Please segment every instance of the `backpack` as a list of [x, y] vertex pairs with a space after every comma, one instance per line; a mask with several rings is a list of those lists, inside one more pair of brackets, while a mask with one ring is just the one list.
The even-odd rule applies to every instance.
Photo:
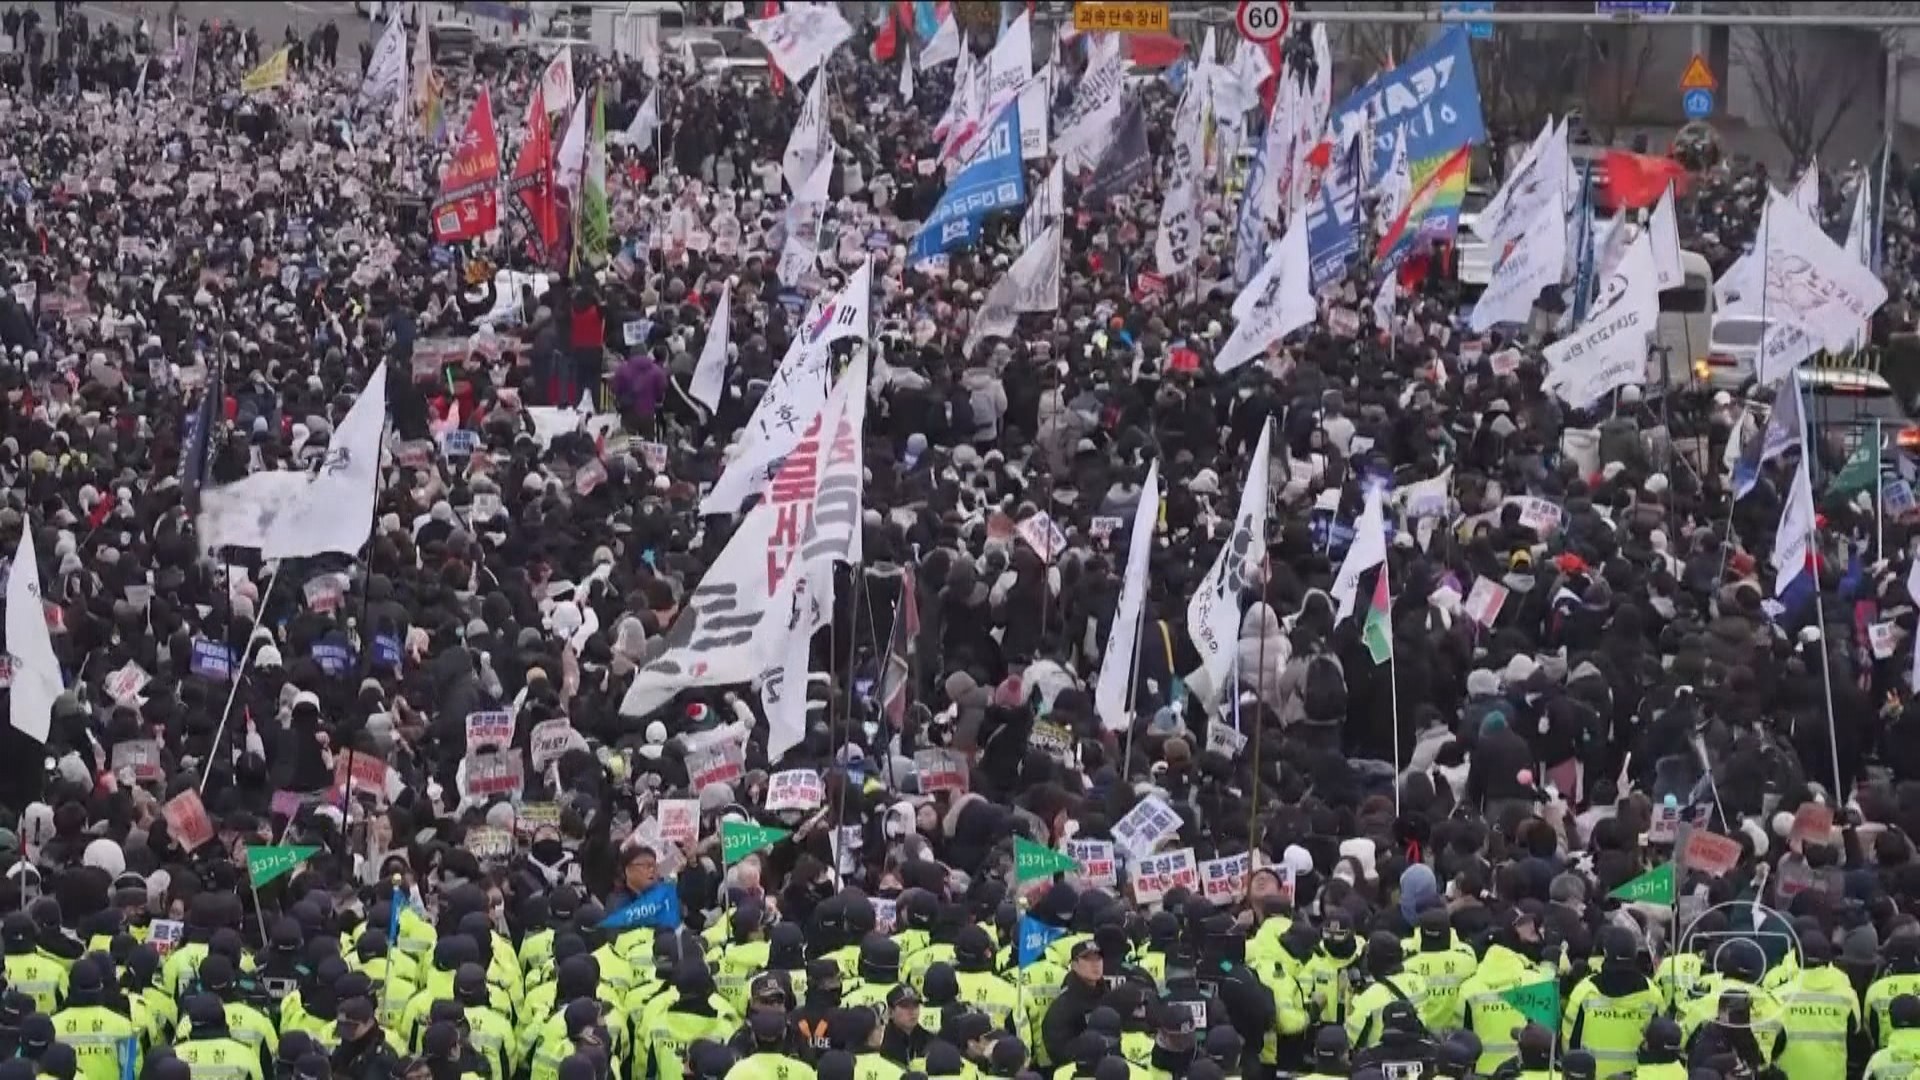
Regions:
[[1332, 656], [1321, 654], [1309, 658], [1302, 686], [1302, 702], [1307, 720], [1322, 723], [1341, 722], [1347, 717], [1347, 690], [1342, 669]]

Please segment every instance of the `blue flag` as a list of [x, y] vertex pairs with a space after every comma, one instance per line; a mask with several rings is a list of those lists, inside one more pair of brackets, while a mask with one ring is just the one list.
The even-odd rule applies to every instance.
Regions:
[[988, 136], [969, 163], [951, 180], [948, 189], [914, 238], [910, 247], [910, 261], [924, 262], [977, 239], [985, 217], [994, 211], [1021, 207], [1027, 196], [1022, 163], [1018, 103], [1009, 104], [991, 124]]
[[680, 899], [674, 882], [660, 881], [625, 905], [608, 914], [599, 925], [599, 929], [624, 930], [639, 927], [651, 927], [657, 929], [672, 929], [680, 927], [682, 920]]
[[1030, 915], [1023, 915], [1020, 921], [1018, 931], [1018, 965], [1023, 968], [1038, 960], [1050, 944], [1066, 935], [1066, 930], [1041, 921]]
[[1804, 424], [1802, 419], [1801, 398], [1797, 378], [1789, 374], [1776, 389], [1774, 403], [1766, 425], [1761, 433], [1747, 441], [1734, 467], [1732, 489], [1736, 501], [1745, 497], [1756, 487], [1762, 465], [1788, 450], [1802, 445]]
[[401, 888], [396, 885], [392, 893], [387, 931], [387, 939], [390, 947], [397, 948], [399, 937], [399, 928], [402, 910], [406, 905], [406, 898]]
[[1343, 216], [1332, 195], [1332, 184], [1322, 184], [1322, 197], [1317, 207], [1317, 213], [1308, 212], [1308, 242], [1310, 257], [1310, 290], [1316, 293], [1342, 278], [1359, 249], [1357, 236], [1354, 224], [1358, 217], [1357, 203], [1353, 217]]

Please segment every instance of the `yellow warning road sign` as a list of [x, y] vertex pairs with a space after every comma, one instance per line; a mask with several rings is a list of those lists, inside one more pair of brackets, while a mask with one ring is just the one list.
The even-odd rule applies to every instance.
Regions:
[[1703, 89], [1712, 91], [1717, 89], [1717, 82], [1703, 55], [1695, 54], [1688, 65], [1680, 81], [1680, 89], [1685, 90]]

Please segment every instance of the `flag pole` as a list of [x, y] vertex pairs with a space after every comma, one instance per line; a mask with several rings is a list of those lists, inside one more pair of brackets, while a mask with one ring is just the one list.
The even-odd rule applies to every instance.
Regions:
[[1146, 623], [1146, 605], [1142, 596], [1143, 602], [1136, 617], [1136, 635], [1135, 650], [1129, 673], [1127, 707], [1128, 725], [1120, 770], [1121, 780], [1125, 780], [1130, 767], [1135, 732], [1138, 726], [1137, 713], [1137, 696], [1140, 664], [1144, 649], [1144, 630]]
[[[1824, 704], [1834, 785], [1828, 805], [1843, 806], [1833, 695], [1827, 624], [1824, 615], [1824, 593], [1819, 571], [1821, 563], [1817, 519], [1810, 504], [1806, 523], [1809, 555], [1813, 564], [1804, 572], [1811, 573], [1815, 599]], [[1800, 468], [1806, 471], [1818, 445], [1809, 412], [1802, 407], [1800, 419], [1803, 443]], [[1797, 379], [1797, 369], [1788, 371], [1788, 380]], [[1787, 388], [1797, 394], [1797, 384], [1790, 381]], [[1809, 474], [1808, 490], [1811, 502], [1811, 482]], [[1766, 288], [1763, 283], [1763, 309]]]
[[1403, 759], [1397, 677], [1397, 650], [1394, 645], [1394, 633], [1392, 621], [1392, 602], [1388, 564], [1384, 559], [1379, 570], [1383, 580], [1388, 583], [1387, 593], [1386, 631], [1387, 635], [1391, 717], [1394, 761], [1394, 802], [1396, 817], [1401, 814], [1401, 772]]
[[[224, 736], [224, 731], [237, 697], [240, 685], [248, 665], [255, 653], [255, 643], [259, 640], [258, 635], [250, 632], [239, 662], [231, 674], [230, 690], [212, 744], [217, 756]], [[262, 595], [258, 609], [259, 619], [264, 620], [268, 603], [282, 574], [276, 571]], [[202, 774], [198, 791], [203, 795], [213, 770], [210, 765]], [[262, 624], [257, 620], [256, 627]]]

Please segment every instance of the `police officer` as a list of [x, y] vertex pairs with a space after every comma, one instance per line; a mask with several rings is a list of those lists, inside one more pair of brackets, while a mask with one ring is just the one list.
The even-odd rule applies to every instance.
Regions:
[[1483, 1052], [1482, 1043], [1472, 1031], [1460, 1031], [1452, 1034], [1439, 1044], [1435, 1067], [1436, 1075], [1451, 1080], [1462, 1080], [1475, 1075]]
[[900, 951], [898, 944], [885, 936], [875, 933], [868, 933], [860, 945], [856, 981], [843, 995], [843, 1002], [849, 1006], [877, 1007], [884, 1002], [889, 994], [900, 982], [899, 973]]
[[[1637, 1065], [1633, 1074], [1634, 1080], [1687, 1080], [1688, 1069], [1683, 1057], [1683, 1036], [1679, 1024], [1671, 1018], [1662, 1016], [1649, 1023], [1639, 1052]], [[1845, 1073], [1831, 1074], [1838, 1077]]]
[[421, 988], [418, 983], [419, 968], [412, 958], [394, 955], [383, 926], [369, 926], [363, 929], [355, 945], [353, 967], [366, 973], [379, 988], [378, 998], [381, 1023], [389, 1030], [405, 1031], [405, 1009]]
[[931, 1040], [931, 1035], [920, 1023], [922, 1001], [911, 986], [903, 983], [894, 986], [885, 999], [886, 1010], [881, 1041], [881, 1053], [890, 1060], [904, 1067], [924, 1057]]
[[1568, 997], [1562, 1020], [1563, 1036], [1569, 1049], [1585, 1049], [1592, 1053], [1601, 1070], [1609, 1075], [1633, 1068], [1648, 1023], [1661, 1012], [1663, 997], [1638, 965], [1638, 944], [1632, 930], [1612, 925], [1602, 932], [1600, 943], [1603, 958], [1600, 971], [1580, 982]]
[[14, 912], [0, 922], [0, 941], [5, 951], [4, 968], [8, 985], [32, 998], [37, 1012], [50, 1015], [58, 1008], [66, 993], [67, 971], [66, 966], [38, 952], [36, 928], [32, 917], [24, 912]]
[[1324, 915], [1322, 932], [1314, 954], [1297, 977], [1314, 1024], [1345, 1024], [1349, 1014], [1354, 985], [1363, 969], [1356, 966], [1363, 951], [1356, 935], [1351, 914], [1337, 907]]
[[1371, 981], [1353, 1000], [1345, 1025], [1352, 1046], [1358, 1051], [1367, 1049], [1381, 1038], [1384, 1029], [1379, 1016], [1389, 1004], [1404, 1003], [1413, 1007], [1417, 1015], [1425, 996], [1424, 985], [1418, 976], [1403, 970], [1403, 951], [1400, 941], [1390, 933], [1382, 931], [1370, 936], [1366, 946], [1365, 969]]
[[[1742, 1061], [1750, 1061], [1755, 1069], [1766, 1066], [1782, 1048], [1782, 1011], [1775, 997], [1757, 985], [1765, 966], [1765, 956], [1752, 940], [1739, 939], [1727, 941], [1715, 950], [1716, 974], [1702, 981], [1706, 991], [1683, 1010], [1680, 1017], [1683, 1030], [1691, 1041], [1705, 1028], [1717, 1025], [1728, 1028], [1722, 1040], [1737, 1050]], [[1736, 1031], [1727, 1016], [1735, 1013], [1742, 1017]]]
[[905, 1069], [881, 1053], [882, 1034], [878, 1017], [872, 1010], [864, 1008], [841, 1008], [830, 1018], [829, 1037], [834, 1050], [847, 1052], [853, 1056], [856, 1080], [899, 1080]]
[[571, 1056], [582, 1053], [603, 1058], [612, 1075], [619, 1076], [622, 1067], [603, 1013], [604, 1004], [590, 995], [572, 998], [541, 1033], [540, 1042], [531, 1050], [529, 1080], [560, 1080], [561, 1066]]
[[1145, 1064], [1152, 1080], [1172, 1080], [1185, 1076], [1199, 1053], [1192, 1012], [1183, 1007], [1158, 1003], [1151, 1011], [1155, 1031], [1151, 1051]]
[[191, 1066], [194, 1077], [218, 1080], [263, 1080], [264, 1073], [258, 1053], [253, 1047], [229, 1036], [225, 1007], [218, 997], [209, 993], [199, 993], [188, 1000], [185, 1011], [187, 1024], [174, 1046], [174, 1054]]
[[833, 961], [821, 959], [810, 962], [806, 970], [804, 1002], [788, 1016], [796, 1055], [811, 1063], [831, 1048], [831, 1023], [834, 1015], [841, 1009], [842, 985], [840, 969]]
[[1593, 1055], [1587, 1050], [1574, 1050], [1567, 1053], [1560, 1064], [1562, 1080], [1597, 1080], [1598, 1065]]
[[378, 1020], [372, 1001], [368, 997], [356, 995], [344, 999], [339, 1003], [334, 1045], [330, 1059], [335, 1077], [345, 1080], [383, 1080], [392, 1074], [398, 1058]]
[[764, 905], [755, 900], [745, 900], [733, 909], [729, 922], [731, 932], [729, 941], [718, 950], [714, 979], [720, 993], [735, 1011], [743, 1009], [746, 1003], [748, 981], [752, 974], [767, 968], [771, 947], [767, 935], [769, 917]]
[[1839, 1077], [1847, 1070], [1849, 1041], [1860, 1028], [1860, 1002], [1848, 975], [1833, 964], [1831, 941], [1818, 926], [1810, 926], [1797, 932], [1801, 961], [1791, 982], [1774, 990], [1780, 1005], [1780, 1017], [1786, 1040], [1775, 1061], [1790, 1077]]
[[274, 920], [269, 937], [269, 947], [256, 958], [256, 976], [266, 991], [271, 1002], [270, 1017], [278, 1024], [280, 1007], [285, 998], [311, 974], [311, 967], [306, 958], [304, 935], [299, 921], [290, 915]]
[[1908, 994], [1920, 995], [1920, 936], [1910, 932], [1893, 934], [1883, 946], [1884, 974], [1871, 983], [1866, 992], [1863, 1003], [1869, 1024], [1869, 1031], [1875, 1046], [1885, 1046], [1889, 1035], [1888, 1010], [1895, 997]]
[[1436, 1066], [1438, 1058], [1438, 1047], [1426, 1029], [1417, 1009], [1411, 1002], [1393, 1001], [1382, 1008], [1378, 1014], [1381, 1031], [1378, 1043], [1354, 1055], [1355, 1068], [1378, 1066], [1390, 1075], [1424, 1075]]
[[726, 1075], [726, 1080], [816, 1080], [813, 1068], [786, 1051], [787, 1027], [784, 1013], [768, 1010], [753, 1013], [748, 1022], [754, 1051], [733, 1065]]
[[1500, 1068], [1497, 1075], [1518, 1080], [1554, 1080], [1554, 1074], [1550, 1067], [1554, 1041], [1554, 1036], [1550, 1030], [1530, 1021], [1520, 1032], [1516, 1039], [1516, 1055]]
[[739, 1019], [730, 1003], [716, 989], [713, 978], [699, 958], [686, 959], [674, 974], [674, 989], [657, 997], [643, 1016], [635, 1019], [635, 1056], [637, 1062], [643, 1052], [648, 1055], [653, 1075], [662, 1080], [682, 1080], [686, 1050], [697, 1040], [725, 1041], [739, 1024]]
[[130, 1019], [106, 1006], [108, 980], [102, 975], [101, 966], [111, 964], [104, 955], [90, 955], [75, 962], [69, 974], [67, 1006], [52, 1017], [56, 1038], [75, 1049], [79, 1074], [86, 1080], [119, 1080], [130, 1055], [137, 1071], [140, 1056], [136, 1029]]
[[1475, 970], [1460, 987], [1464, 1023], [1476, 1036], [1481, 1048], [1476, 1068], [1480, 1073], [1489, 1074], [1518, 1052], [1514, 1035], [1526, 1022], [1526, 1017], [1504, 998], [1507, 991], [1556, 979], [1553, 967], [1543, 961], [1544, 942], [1536, 902], [1523, 902], [1514, 908], [1507, 925], [1497, 930]]
[[119, 976], [122, 993], [131, 1000], [138, 1000], [143, 1006], [146, 1020], [148, 1046], [170, 1042], [179, 1019], [178, 1001], [156, 982], [161, 968], [160, 956], [151, 945], [139, 944], [129, 950]]
[[464, 964], [455, 972], [454, 995], [467, 1029], [467, 1041], [483, 1065], [490, 1080], [508, 1080], [519, 1067], [520, 1055], [513, 1026], [510, 1020], [492, 1005], [489, 984], [483, 971], [478, 964]]
[[991, 938], [983, 927], [967, 925], [956, 933], [952, 947], [955, 975], [963, 999], [986, 1014], [997, 1026], [1012, 1029], [1013, 1016], [1019, 1006], [1019, 990], [1010, 982], [993, 971], [994, 958]]
[[1040, 1028], [1047, 1062], [1058, 1063], [1072, 1060], [1069, 1044], [1084, 1030], [1088, 1016], [1099, 1004], [1105, 993], [1103, 957], [1099, 945], [1090, 940], [1083, 940], [1072, 950], [1068, 975], [1059, 994], [1048, 1006]]
[[[1745, 989], [1728, 987], [1718, 991], [1711, 999], [1716, 1011], [1693, 1031], [1689, 1047], [1689, 1067], [1711, 1069], [1724, 1075], [1757, 1073], [1767, 1068], [1774, 1050], [1774, 1040], [1770, 1032], [1755, 1027], [1757, 1017], [1754, 1002]], [[1734, 941], [1731, 945], [1748, 944]]]
[[1920, 1069], [1920, 997], [1912, 994], [1897, 995], [1888, 1005], [1887, 1014], [1889, 1028], [1885, 1045], [1873, 1054], [1867, 1064], [1862, 1080], [1888, 1080], [1895, 1077], [1905, 1077]]
[[263, 1011], [243, 998], [234, 965], [225, 954], [211, 952], [200, 965], [198, 979], [202, 991], [213, 994], [222, 1001], [230, 1036], [254, 1049], [263, 1070], [270, 1069], [277, 1051], [279, 1031]]
[[1474, 951], [1452, 930], [1447, 909], [1437, 906], [1419, 914], [1417, 934], [1402, 943], [1405, 970], [1421, 979], [1427, 994], [1420, 1007], [1422, 1021], [1430, 1031], [1452, 1030], [1462, 1026], [1464, 1013], [1460, 987], [1477, 967]]
[[1349, 1075], [1348, 1055], [1349, 1045], [1345, 1029], [1338, 1026], [1321, 1027], [1315, 1035], [1312, 1049], [1308, 1056], [1308, 1072], [1301, 1076], [1298, 1080], [1342, 1080]]

